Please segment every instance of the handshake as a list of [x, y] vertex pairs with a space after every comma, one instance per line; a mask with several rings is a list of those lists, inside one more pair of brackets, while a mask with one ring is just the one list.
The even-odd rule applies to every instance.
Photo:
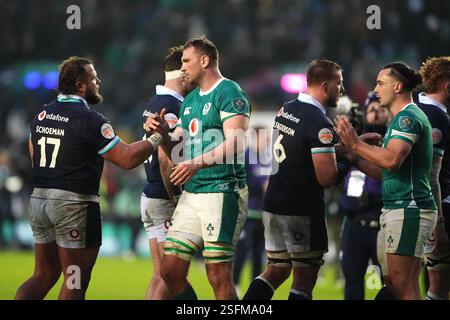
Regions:
[[336, 125], [334, 129], [341, 139], [341, 143], [335, 145], [336, 155], [337, 158], [346, 158], [353, 164], [358, 160], [358, 156], [354, 150], [358, 143], [363, 142], [367, 144], [381, 147], [383, 141], [383, 137], [377, 133], [371, 132], [363, 134], [358, 137], [357, 134], [349, 120], [346, 116], [337, 116], [335, 123]]
[[161, 142], [168, 137], [169, 127], [168, 123], [166, 122], [165, 117], [166, 109], [163, 107], [159, 113], [152, 113], [148, 115], [146, 120], [144, 124], [143, 123], [143, 128], [147, 135], [151, 135], [148, 139], [154, 138], [152, 139], [157, 139]]

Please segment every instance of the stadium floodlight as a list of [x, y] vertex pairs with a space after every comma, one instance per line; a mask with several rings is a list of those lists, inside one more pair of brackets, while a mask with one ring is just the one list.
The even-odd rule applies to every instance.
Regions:
[[24, 77], [24, 85], [27, 89], [32, 90], [34, 90], [38, 88], [41, 84], [42, 80], [42, 76], [40, 72], [36, 71], [29, 71], [31, 72], [27, 72]]
[[307, 81], [306, 74], [302, 73], [289, 73], [282, 75], [282, 76], [280, 80], [280, 85], [283, 90], [288, 93], [293, 93], [304, 92], [307, 86]]
[[43, 84], [44, 88], [49, 90], [54, 89], [57, 87], [58, 83], [58, 72], [54, 71], [51, 71], [46, 73], [43, 79]]

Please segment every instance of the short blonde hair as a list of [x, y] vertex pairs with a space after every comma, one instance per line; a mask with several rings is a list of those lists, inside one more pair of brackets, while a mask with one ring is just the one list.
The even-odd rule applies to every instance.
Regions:
[[441, 57], [431, 57], [426, 60], [419, 71], [422, 77], [422, 81], [424, 86], [427, 93], [434, 93], [439, 90], [439, 86], [441, 82], [446, 80], [450, 80], [450, 56], [443, 56]]

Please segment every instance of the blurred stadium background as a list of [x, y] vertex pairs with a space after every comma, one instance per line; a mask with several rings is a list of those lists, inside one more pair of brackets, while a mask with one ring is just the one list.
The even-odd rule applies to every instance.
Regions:
[[[378, 68], [392, 60], [402, 60], [417, 68], [427, 56], [449, 55], [450, 49], [450, 2], [435, 0], [404, 0], [382, 1], [350, 0], [225, 0], [219, 1], [195, 0], [87, 0], [83, 1], [47, 0], [0, 0], [0, 266], [0, 299], [11, 299], [17, 287], [33, 271], [32, 238], [27, 219], [28, 198], [31, 191], [31, 170], [27, 147], [30, 122], [42, 104], [56, 98], [57, 65], [68, 56], [78, 55], [91, 57], [102, 80], [101, 91], [105, 101], [98, 109], [111, 121], [121, 137], [128, 142], [141, 138], [141, 115], [147, 99], [153, 95], [155, 85], [163, 82], [162, 61], [168, 47], [184, 43], [189, 38], [205, 34], [217, 45], [221, 55], [220, 63], [223, 75], [237, 81], [250, 96], [253, 109], [253, 124], [270, 125], [273, 116], [283, 101], [295, 98], [304, 81], [302, 74], [310, 60], [324, 56], [343, 65], [346, 91], [350, 98], [358, 104], [363, 103], [368, 90], [372, 89]], [[101, 186], [104, 240], [87, 297], [93, 299], [138, 299], [143, 298], [151, 268], [148, 256], [147, 241], [140, 221], [139, 200], [145, 177], [142, 167], [127, 173], [111, 165], [105, 165]], [[337, 208], [338, 189], [327, 194], [330, 251], [315, 296], [322, 299], [342, 299], [342, 282], [338, 264], [340, 217]], [[213, 298], [201, 265], [197, 261], [191, 273], [194, 285], [203, 283], [204, 290], [198, 292], [201, 299]], [[370, 30], [366, 27], [367, 7], [374, 4], [381, 8], [381, 30]], [[81, 8], [81, 30], [67, 30], [67, 7], [74, 4]], [[275, 298], [284, 299], [287, 295], [287, 287], [283, 287]], [[56, 298], [54, 289], [48, 298]], [[244, 281], [243, 291], [249, 283]], [[374, 296], [369, 292], [367, 298]]]

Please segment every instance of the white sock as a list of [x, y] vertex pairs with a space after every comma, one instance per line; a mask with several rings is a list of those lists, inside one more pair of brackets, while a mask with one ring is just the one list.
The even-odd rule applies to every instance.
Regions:
[[431, 293], [433, 292], [428, 291], [426, 296], [426, 300], [449, 300], [447, 299], [446, 299], [437, 295], [438, 294]]

